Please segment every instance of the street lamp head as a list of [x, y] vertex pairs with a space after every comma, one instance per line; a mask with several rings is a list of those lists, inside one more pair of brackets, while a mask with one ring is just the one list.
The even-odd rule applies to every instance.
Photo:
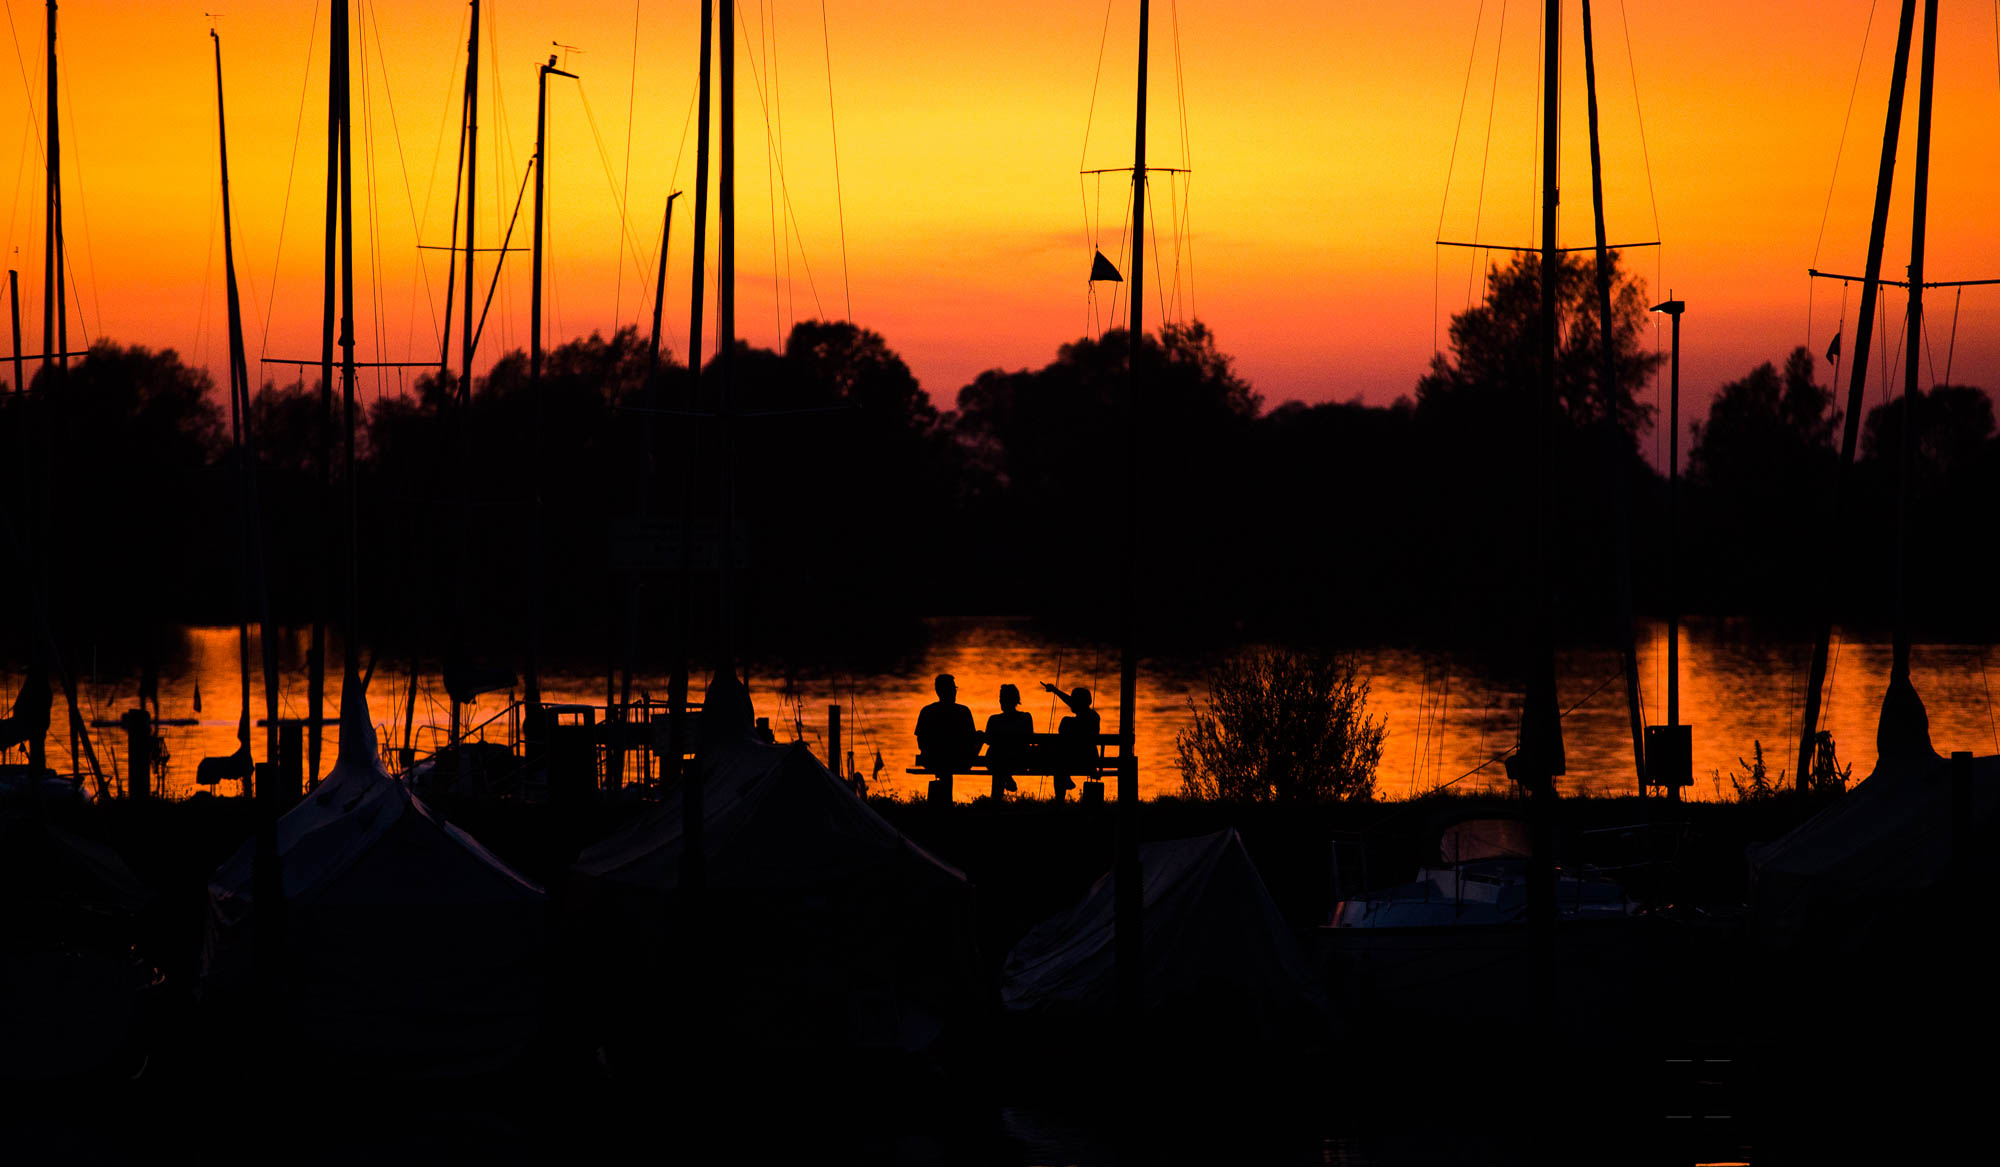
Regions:
[[1653, 306], [1650, 311], [1656, 313], [1663, 313], [1677, 317], [1685, 310], [1685, 303], [1677, 299], [1671, 299], [1660, 304]]

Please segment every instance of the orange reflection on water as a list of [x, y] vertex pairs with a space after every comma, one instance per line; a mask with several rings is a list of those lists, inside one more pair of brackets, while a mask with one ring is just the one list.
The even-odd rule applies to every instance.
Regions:
[[[1118, 657], [1114, 647], [1053, 640], [1021, 620], [933, 620], [927, 647], [889, 669], [855, 675], [827, 665], [799, 664], [787, 679], [768, 666], [752, 667], [752, 701], [780, 740], [802, 740], [824, 758], [829, 704], [843, 706], [844, 748], [875, 792], [918, 797], [929, 776], [906, 774], [916, 753], [913, 729], [937, 673], [950, 672], [978, 724], [998, 709], [998, 687], [1015, 683], [1038, 731], [1048, 731], [1064, 711], [1038, 689], [1043, 680], [1091, 687], [1107, 733], [1117, 732]], [[1375, 648], [1356, 653], [1359, 670], [1370, 679], [1369, 713], [1388, 727], [1376, 795], [1399, 799], [1445, 786], [1456, 791], [1511, 793], [1498, 759], [1514, 742], [1520, 715], [1520, 692], [1487, 661], [1404, 648]], [[1696, 621], [1682, 626], [1682, 721], [1693, 725], [1695, 799], [1728, 798], [1760, 742], [1771, 782], [1791, 781], [1810, 645], [1762, 637], [1743, 622]], [[186, 629], [186, 660], [163, 666], [159, 684], [162, 718], [196, 722], [160, 728], [170, 760], [162, 794], [187, 797], [199, 758], [234, 751], [239, 699], [234, 628]], [[1624, 689], [1617, 654], [1609, 646], [1573, 648], [1558, 654], [1559, 686], [1569, 767], [1565, 793], [1628, 794], [1635, 789]], [[1937, 749], [2000, 750], [1987, 676], [2000, 665], [1991, 645], [1917, 645], [1912, 677], [1927, 706]], [[1190, 723], [1189, 699], [1205, 695], [1203, 676], [1216, 654], [1194, 654], [1141, 662], [1136, 733], [1141, 797], [1179, 793], [1175, 735]], [[1891, 653], [1887, 642], [1837, 640], [1823, 721], [1857, 782], [1873, 767], [1875, 726]], [[369, 707], [385, 752], [404, 742], [409, 676], [385, 664], [375, 674]], [[413, 741], [420, 756], [445, 741], [449, 704], [436, 674], [417, 677]], [[1639, 669], [1646, 720], [1664, 723], [1664, 627], [1650, 625], [1639, 637]], [[86, 719], [113, 721], [135, 702], [136, 679], [86, 676], [82, 691]], [[550, 702], [603, 705], [605, 678], [557, 672], [542, 679]], [[307, 712], [302, 636], [293, 635], [282, 648], [284, 717]], [[72, 768], [66, 712], [58, 699], [49, 738], [49, 764], [65, 773]], [[93, 738], [101, 763], [122, 773], [126, 751], [122, 730], [96, 729]], [[494, 692], [466, 707], [468, 727], [503, 714], [514, 695]], [[985, 776], [960, 776], [955, 794], [962, 802], [987, 792]], [[665, 673], [636, 675], [634, 694], [665, 695]], [[473, 735], [504, 741], [508, 722], [502, 717]], [[1047, 796], [1047, 778], [1023, 777], [1023, 795]], [[332, 766], [338, 728], [328, 728], [322, 769]], [[338, 716], [338, 676], [329, 681], [328, 718]], [[253, 717], [262, 715], [262, 688], [253, 689]], [[252, 750], [263, 756], [263, 735], [256, 730]], [[11, 702], [15, 677], [0, 695]]]

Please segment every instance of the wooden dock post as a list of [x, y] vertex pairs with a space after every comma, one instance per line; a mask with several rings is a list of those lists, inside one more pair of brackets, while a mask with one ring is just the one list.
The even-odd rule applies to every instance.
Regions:
[[827, 751], [828, 767], [836, 777], [845, 782], [849, 776], [843, 771], [842, 756], [841, 707], [837, 702], [828, 706], [828, 730]]
[[127, 710], [118, 721], [127, 734], [127, 797], [134, 801], [146, 800], [152, 796], [151, 780], [153, 764], [153, 730], [151, 714], [141, 706]]

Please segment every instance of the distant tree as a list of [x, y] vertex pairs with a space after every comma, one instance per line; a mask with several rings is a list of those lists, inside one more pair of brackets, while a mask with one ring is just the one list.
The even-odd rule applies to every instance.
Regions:
[[[1454, 315], [1450, 327], [1450, 353], [1435, 354], [1430, 371], [1418, 381], [1417, 400], [1420, 411], [1478, 419], [1530, 416], [1540, 377], [1541, 259], [1525, 252], [1506, 264], [1492, 267], [1483, 303]], [[1619, 268], [1617, 252], [1612, 252], [1612, 312], [1615, 382], [1608, 388], [1600, 384], [1600, 346], [1595, 254], [1582, 252], [1563, 255], [1558, 261], [1556, 294], [1557, 350], [1555, 375], [1558, 410], [1571, 428], [1584, 429], [1605, 421], [1613, 422], [1631, 444], [1652, 425], [1653, 406], [1641, 402], [1638, 395], [1662, 357], [1642, 348], [1648, 305], [1643, 282]]]
[[1950, 481], [1976, 463], [1995, 432], [1995, 415], [1992, 399], [1980, 388], [1958, 385], [1938, 385], [1928, 391], [1918, 390], [1913, 412], [1900, 391], [1870, 410], [1865, 417], [1861, 439], [1861, 457], [1866, 461], [1882, 463], [1892, 469], [1899, 466], [1906, 414], [1915, 418], [1914, 475], [1920, 486], [1933, 486]]
[[1368, 680], [1357, 675], [1353, 658], [1303, 651], [1268, 649], [1251, 651], [1216, 668], [1208, 678], [1208, 695], [1202, 704], [1188, 698], [1193, 724], [1176, 735], [1183, 794], [1189, 798], [1291, 803], [1369, 799], [1387, 730], [1383, 722], [1367, 717]]
[[1725, 384], [1710, 401], [1707, 419], [1692, 424], [1688, 475], [1697, 481], [1724, 491], [1751, 489], [1777, 481], [1797, 485], [1801, 476], [1830, 465], [1841, 414], [1834, 406], [1833, 391], [1815, 381], [1815, 357], [1802, 346], [1788, 354], [1782, 376], [1772, 363], [1764, 362], [1741, 379]]
[[[988, 535], [987, 559], [970, 566], [991, 579], [1010, 579], [1003, 594], [1039, 596], [1069, 614], [1110, 601], [1112, 588], [1051, 587], [1051, 575], [1100, 563], [1122, 525], [1118, 505], [1124, 487], [1126, 404], [1131, 380], [1128, 333], [1115, 330], [1061, 346], [1053, 362], [1037, 370], [988, 370], [960, 390], [950, 424], [972, 476], [967, 492]], [[1242, 526], [1246, 510], [1260, 504], [1247, 458], [1249, 433], [1262, 402], [1203, 323], [1167, 324], [1140, 351], [1143, 392], [1139, 413], [1140, 459], [1136, 472], [1145, 501], [1141, 547], [1150, 603], [1167, 603], [1188, 595], [1207, 595], [1242, 572], [1218, 546], [1199, 546], [1213, 535], [1226, 545]]]

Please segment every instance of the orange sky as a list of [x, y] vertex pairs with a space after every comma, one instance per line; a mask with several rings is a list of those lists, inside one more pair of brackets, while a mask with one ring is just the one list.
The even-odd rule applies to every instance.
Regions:
[[[846, 225], [843, 257], [817, 0], [746, 0], [740, 10], [739, 331], [765, 345], [795, 318], [846, 313], [883, 333], [942, 401], [984, 367], [1038, 365], [1089, 325], [1084, 281], [1093, 233], [1114, 253], [1126, 204], [1117, 176], [1078, 183], [1078, 169], [1130, 164], [1136, 0], [1114, 0], [1092, 115], [1105, 7], [1071, 0], [826, 2]], [[1532, 243], [1537, 4], [1453, 0], [1400, 4], [1156, 2], [1151, 161], [1193, 167], [1177, 316], [1193, 306], [1268, 399], [1392, 398], [1410, 390], [1450, 312], [1465, 307], [1472, 254], [1433, 246], [1443, 237]], [[1683, 379], [1695, 414], [1714, 385], [1807, 339], [1807, 267], [1861, 270], [1896, 14], [1882, 3], [1862, 58], [1869, 3], [1625, 2], [1598, 9], [1608, 213], [1616, 239], [1654, 239], [1654, 203], [1665, 249], [1632, 253], [1633, 266], [1688, 300]], [[550, 99], [550, 336], [560, 338], [641, 319], [665, 191], [691, 182], [696, 4], [618, 0], [488, 0], [481, 122], [481, 245], [496, 244], [532, 143], [535, 65], [553, 40], [580, 47]], [[75, 0], [61, 9], [69, 234], [84, 332], [178, 349], [217, 367], [223, 341], [208, 1], [115, 3]], [[374, 231], [360, 224], [361, 359], [428, 359], [436, 350], [445, 258], [414, 245], [447, 241], [465, 5], [457, 0], [355, 5], [365, 32], [356, 59], [357, 208], [374, 205]], [[325, 19], [297, 0], [228, 0], [223, 21], [240, 273], [247, 291], [251, 357], [317, 355], [325, 83]], [[1990, 6], [1943, 4], [1931, 221], [1931, 278], [2000, 276], [2000, 221], [1994, 218], [2000, 78]], [[41, 6], [7, 0], [18, 53], [0, 147], [17, 164], [6, 245], [23, 277], [24, 328], [39, 345]], [[1564, 243], [1591, 240], [1578, 24], [1565, 6]], [[2000, 388], [2000, 287], [1965, 292], [1952, 377]], [[526, 344], [527, 264], [514, 256], [482, 352]], [[797, 226], [775, 248], [764, 104], [782, 121], [783, 178]], [[678, 222], [667, 299], [670, 344], [684, 337], [689, 238]], [[1915, 135], [1906, 131], [1888, 254], [1892, 273], [1907, 261], [1908, 176]], [[1840, 311], [1839, 284], [1813, 291], [1812, 343], [1823, 351]], [[1933, 292], [1933, 360], [1943, 374], [1953, 303]], [[1858, 61], [1861, 82], [1835, 182], [1834, 161]], [[617, 186], [629, 189], [631, 240], [621, 258]], [[1632, 97], [1636, 73], [1653, 192]], [[776, 94], [760, 103], [757, 79], [776, 72]], [[1159, 240], [1165, 273], [1175, 270], [1171, 233]]]

